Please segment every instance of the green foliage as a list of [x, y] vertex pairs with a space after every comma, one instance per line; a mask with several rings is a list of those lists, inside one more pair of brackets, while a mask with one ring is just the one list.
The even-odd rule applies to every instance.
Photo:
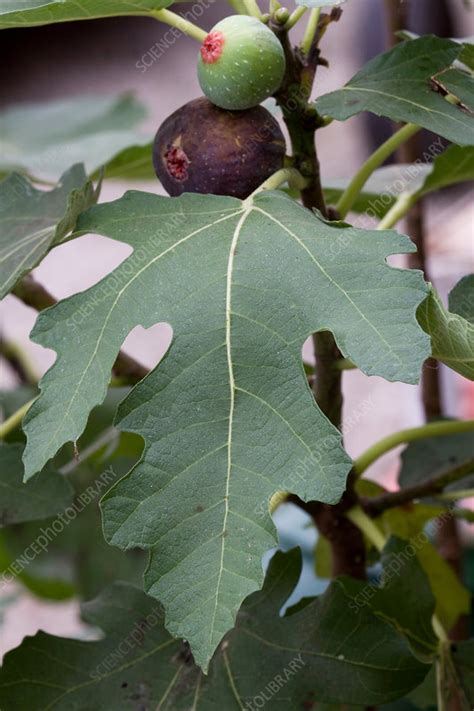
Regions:
[[51, 249], [62, 242], [74, 228], [79, 214], [97, 201], [100, 187], [95, 190], [91, 182], [87, 179], [82, 165], [75, 165], [61, 177], [57, 187], [48, 192], [35, 189], [29, 181], [20, 175], [14, 173], [0, 183], [0, 283], [0, 298], [4, 297], [15, 285], [22, 276], [32, 270]]
[[39, 474], [29, 481], [27, 485], [23, 485], [23, 467], [21, 458], [23, 449], [21, 444], [0, 444], [0, 469], [2, 473], [0, 479], [1, 502], [0, 507], [0, 526], [6, 526], [16, 523], [46, 518], [61, 511], [72, 503], [73, 489], [66, 479], [49, 465]]
[[[373, 608], [367, 584], [347, 579], [336, 580], [321, 598], [317, 598], [289, 617], [279, 619], [278, 612], [294, 586], [299, 575], [300, 556], [294, 552], [288, 554], [278, 553], [272, 561], [263, 591], [254, 594], [243, 606], [234, 629], [221, 644], [212, 661], [207, 677], [194, 666], [185, 645], [167, 635], [162, 624], [162, 609], [150, 598], [130, 586], [116, 585], [84, 608], [84, 619], [105, 631], [105, 640], [89, 643], [52, 637], [40, 632], [7, 655], [0, 677], [2, 708], [6, 711], [18, 708], [19, 699], [30, 701], [38, 711], [54, 704], [56, 709], [85, 708], [94, 711], [105, 708], [125, 709], [130, 701], [137, 698], [163, 711], [192, 708], [205, 711], [215, 709], [241, 709], [262, 694], [281, 702], [282, 698], [290, 699], [295, 708], [320, 697], [336, 703], [375, 704], [390, 700], [419, 685], [430, 667], [414, 657], [406, 640], [385, 619], [394, 590], [376, 592]], [[423, 599], [417, 606], [420, 620], [430, 611]], [[28, 673], [27, 684], [20, 677]], [[274, 695], [275, 682], [279, 696]]]
[[[433, 356], [454, 370], [470, 380], [474, 380], [474, 325], [460, 315], [447, 310], [444, 306], [435, 289], [431, 287], [428, 297], [418, 309], [417, 316], [419, 323], [431, 338]], [[462, 298], [470, 301], [472, 297], [472, 281], [467, 281], [462, 288]]]
[[83, 0], [79, 3], [74, 0], [22, 0], [20, 9], [18, 0], [2, 0], [0, 12], [0, 29], [19, 27], [27, 27], [76, 20], [87, 20], [113, 16], [130, 15], [148, 15], [154, 10], [167, 7], [173, 4], [174, 0]]
[[[425, 529], [426, 523], [438, 515], [447, 515], [437, 507], [432, 506], [408, 505], [410, 506], [390, 509], [383, 514], [378, 521], [385, 533], [405, 540], [407, 554], [404, 558], [416, 557], [429, 581], [430, 587], [436, 601], [435, 611], [444, 628], [448, 630], [452, 628], [460, 616], [469, 612], [470, 606], [470, 597], [469, 593], [449, 564], [445, 561], [432, 543]], [[402, 565], [401, 570], [404, 575], [405, 570]]]
[[474, 180], [474, 146], [466, 147], [451, 145], [446, 150], [436, 157], [432, 164], [432, 169], [426, 177], [419, 191], [419, 195], [425, 195], [430, 193], [455, 184]]
[[[402, 465], [399, 475], [399, 483], [402, 488], [426, 481], [435, 475], [468, 461], [474, 457], [474, 433], [467, 432], [448, 436], [427, 438], [417, 442], [413, 442], [408, 445], [402, 454]], [[447, 487], [451, 490], [468, 488], [474, 484], [473, 477], [469, 476]]]
[[[395, 121], [410, 122], [428, 129], [459, 145], [473, 145], [473, 128], [472, 107], [474, 103], [474, 80], [458, 70], [448, 70], [461, 52], [461, 46], [454, 41], [432, 37], [422, 37], [415, 40], [403, 42], [387, 52], [372, 59], [343, 88], [320, 97], [316, 104], [319, 112], [342, 121], [363, 111], [367, 111], [390, 118]], [[447, 101], [442, 92], [443, 85], [446, 91], [455, 93], [463, 103], [471, 107], [470, 111]]]
[[[101, 166], [106, 166], [106, 175], [113, 177], [128, 176], [130, 170], [134, 170], [135, 161], [141, 162], [144, 151], [151, 141], [151, 136], [142, 135], [136, 130], [146, 113], [144, 107], [127, 93], [116, 97], [87, 96], [36, 104], [28, 104], [6, 109], [0, 115], [0, 136], [2, 140], [2, 150], [0, 154], [0, 173], [15, 170], [29, 175], [34, 179], [57, 180], [73, 163], [84, 163], [88, 175], [95, 174]], [[58, 3], [62, 8], [72, 3]], [[149, 152], [147, 163], [151, 164]]]
[[[79, 436], [92, 408], [105, 394], [111, 367], [122, 340], [137, 322], [147, 327], [163, 319], [174, 327], [174, 342], [164, 362], [133, 392], [120, 408], [121, 428], [141, 434], [147, 443], [143, 462], [105, 499], [105, 532], [110, 541], [124, 548], [135, 546], [154, 549], [145, 586], [167, 607], [167, 629], [189, 641], [199, 664], [206, 665], [220, 638], [231, 627], [241, 601], [261, 584], [260, 555], [274, 543], [273, 527], [267, 511], [268, 502], [275, 491], [289, 488], [303, 498], [334, 502], [340, 497], [350, 464], [339, 443], [339, 435], [315, 407], [303, 375], [300, 350], [307, 335], [323, 326], [332, 328], [342, 352], [366, 372], [415, 382], [427, 352], [426, 341], [414, 318], [415, 307], [426, 296], [423, 281], [417, 273], [390, 269], [385, 263], [386, 254], [412, 249], [406, 239], [392, 232], [378, 233], [323, 222], [282, 194], [260, 195], [245, 203], [229, 198], [186, 195], [176, 200], [132, 192], [121, 200], [95, 209], [83, 215], [78, 227], [133, 244], [137, 252], [95, 288], [64, 301], [39, 318], [33, 337], [44, 345], [58, 349], [58, 360], [41, 384], [43, 394], [31, 408], [25, 421], [28, 443], [24, 459], [27, 478], [64, 443]], [[286, 478], [300, 462], [310, 460], [312, 469], [293, 487]], [[369, 286], [384, 279], [385, 289], [375, 302]], [[330, 245], [340, 237], [345, 250], [333, 258]], [[393, 303], [407, 289], [403, 309]], [[401, 332], [411, 334], [408, 341], [400, 341]], [[286, 399], [285, 414], [280, 409], [280, 399]], [[176, 596], [185, 587], [193, 594]], [[87, 317], [88, 329], [78, 328]], [[308, 426], [314, 435], [304, 436]]]
[[470, 274], [461, 279], [455, 287], [453, 288], [448, 297], [449, 311], [458, 315], [470, 323], [474, 325], [474, 274]]
[[[0, 350], [20, 380], [34, 385], [0, 394], [5, 442], [0, 445], [0, 569], [3, 580], [46, 600], [98, 598], [84, 606], [84, 620], [95, 628], [91, 643], [39, 633], [8, 654], [0, 671], [0, 706], [4, 709], [215, 711], [267, 708], [355, 709], [471, 708], [474, 699], [472, 640], [451, 646], [447, 632], [469, 608], [469, 593], [430, 540], [447, 515], [447, 502], [473, 483], [470, 473], [433, 500], [416, 500], [383, 510], [390, 494], [373, 482], [348, 477], [353, 465], [341, 442], [340, 374], [347, 366], [388, 380], [416, 384], [429, 355], [473, 380], [474, 276], [465, 277], [449, 294], [449, 311], [419, 271], [389, 267], [388, 257], [415, 251], [408, 237], [381, 228], [402, 218], [424, 196], [474, 178], [472, 42], [403, 35], [409, 39], [371, 61], [344, 86], [312, 103], [307, 100], [320, 55], [316, 45], [341, 12], [319, 13], [320, 7], [341, 5], [342, 1], [300, 0], [291, 20], [309, 19], [299, 50], [281, 46], [275, 18], [260, 22], [254, 0], [231, 0], [236, 15], [213, 29], [226, 31], [221, 60], [198, 64], [202, 87], [215, 103], [235, 109], [251, 106], [273, 92], [292, 141], [293, 156], [262, 186], [258, 175], [276, 142], [265, 111], [258, 125], [223, 136], [233, 148], [224, 158], [217, 152], [218, 130], [190, 131], [196, 151], [191, 162], [204, 192], [218, 192], [218, 178], [251, 168], [257, 190], [244, 200], [186, 193], [175, 200], [137, 191], [100, 206], [90, 178], [152, 178], [151, 137], [137, 132], [145, 109], [130, 96], [86, 98], [9, 108], [0, 115], [0, 174], [16, 171], [0, 184], [0, 296], [12, 292], [34, 306], [24, 290], [34, 282], [21, 279], [61, 242], [93, 232], [129, 246], [132, 254], [96, 285], [39, 314], [32, 340], [56, 353], [56, 361], [37, 387], [17, 348]], [[410, 123], [372, 155], [353, 178], [320, 181], [312, 134], [334, 119], [344, 120], [363, 111]], [[202, 42], [206, 31], [169, 10], [170, 0], [4, 1], [0, 9], [0, 29], [131, 14], [161, 20]], [[300, 599], [299, 588], [314, 564], [306, 545], [304, 567], [298, 551], [273, 556], [265, 577], [261, 557], [278, 544], [269, 504], [275, 508], [290, 493], [290, 501], [311, 512], [320, 533], [315, 553], [317, 575], [330, 579], [335, 569], [355, 575], [331, 580], [323, 595]], [[470, 433], [415, 441], [404, 451], [399, 481], [402, 491], [474, 457]], [[172, 345], [160, 364], [143, 378], [144, 368], [132, 365], [123, 380], [111, 376], [123, 340], [137, 324], [147, 329], [161, 321], [173, 328]], [[454, 143], [443, 151], [438, 137], [416, 163], [375, 168], [421, 126]], [[372, 218], [385, 218], [376, 230], [358, 229], [335, 219], [335, 210], [325, 210], [325, 200]], [[356, 461], [355, 473], [393, 444], [427, 432], [419, 428], [381, 440]], [[301, 349], [313, 333], [317, 364], [303, 366]], [[448, 513], [472, 522], [472, 511], [453, 507]], [[244, 164], [258, 143], [258, 166]], [[381, 569], [380, 586], [362, 579]], [[210, 186], [204, 182], [199, 160], [210, 170]], [[341, 544], [339, 531], [358, 526]], [[36, 304], [39, 311], [52, 300], [43, 294]], [[20, 430], [19, 422], [29, 400], [34, 400]], [[175, 139], [182, 151], [185, 122]], [[142, 575], [148, 596], [135, 587]]]

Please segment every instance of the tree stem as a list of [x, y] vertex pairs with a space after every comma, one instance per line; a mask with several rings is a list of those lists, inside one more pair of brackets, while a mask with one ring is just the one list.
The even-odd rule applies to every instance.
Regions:
[[377, 168], [381, 166], [388, 157], [401, 145], [421, 129], [419, 126], [409, 123], [404, 126], [395, 133], [388, 139], [375, 151], [372, 154], [353, 177], [350, 183], [342, 195], [337, 205], [337, 210], [343, 219], [350, 210], [360, 193], [367, 180]]
[[[317, 21], [311, 41], [311, 50], [305, 57], [292, 49], [286, 29], [274, 26], [274, 31], [281, 40], [287, 62], [287, 71], [283, 84], [276, 97], [281, 107], [292, 143], [295, 165], [308, 180], [307, 185], [301, 191], [301, 200], [304, 206], [310, 210], [318, 209], [325, 218], [328, 214], [321, 184], [320, 171], [315, 138], [316, 129], [322, 125], [321, 118], [308, 103], [319, 59]], [[332, 572], [334, 576], [345, 574], [360, 579], [366, 579], [364, 539], [360, 531], [344, 514], [356, 504], [357, 498], [354, 489], [354, 477], [352, 472], [348, 479], [346, 491], [338, 505], [332, 506], [314, 502], [304, 502], [296, 497], [289, 498], [311, 516], [320, 532], [330, 543], [332, 555]], [[314, 335], [316, 366], [316, 376], [314, 380], [314, 395], [319, 407], [336, 427], [340, 427], [342, 411], [342, 371], [335, 366], [342, 359], [331, 332], [322, 332]]]
[[154, 18], [168, 25], [175, 27], [188, 36], [189, 36], [201, 43], [204, 41], [208, 33], [204, 30], [178, 14], [168, 10], [165, 9], [154, 11], [151, 14]]
[[354, 462], [354, 469], [358, 477], [365, 472], [371, 464], [388, 452], [399, 445], [431, 437], [442, 436], [446, 436], [463, 432], [474, 431], [474, 420], [456, 421], [448, 421], [432, 422], [419, 427], [399, 431], [382, 439], [370, 448]]
[[441, 493], [446, 486], [459, 480], [471, 473], [474, 469], [474, 457], [466, 461], [453, 467], [449, 468], [430, 479], [415, 485], [401, 489], [395, 492], [391, 492], [372, 498], [365, 499], [364, 508], [365, 512], [374, 517], [379, 515], [388, 509], [401, 506], [412, 501]]
[[342, 423], [342, 406], [343, 402], [342, 391], [342, 381], [343, 371], [337, 365], [341, 359], [341, 354], [331, 333], [322, 331], [313, 335], [313, 342], [316, 365], [316, 375], [314, 382], [313, 390], [317, 403], [329, 420], [339, 429]]

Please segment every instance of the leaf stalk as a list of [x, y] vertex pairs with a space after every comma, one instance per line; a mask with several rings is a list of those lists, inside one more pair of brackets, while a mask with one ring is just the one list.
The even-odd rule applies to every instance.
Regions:
[[365, 184], [374, 171], [384, 163], [387, 158], [412, 136], [421, 130], [419, 126], [410, 123], [405, 125], [395, 133], [388, 139], [375, 151], [371, 155], [354, 176], [335, 207], [343, 220], [347, 214], [351, 209]]
[[398, 431], [382, 439], [371, 447], [354, 462], [354, 471], [359, 476], [363, 474], [373, 463], [385, 454], [399, 445], [431, 437], [444, 436], [466, 432], [474, 430], [474, 420], [469, 420], [455, 421], [445, 420], [428, 423], [422, 426]]
[[285, 25], [285, 30], [288, 31], [292, 29], [296, 25], [306, 12], [308, 8], [304, 6], [300, 6], [294, 10], [291, 14], [288, 20]]
[[25, 404], [21, 407], [6, 420], [0, 425], [0, 439], [4, 439], [7, 435], [18, 427], [21, 423], [25, 415], [34, 401], [34, 398]]
[[261, 19], [261, 13], [260, 9], [256, 0], [243, 0], [243, 3], [246, 9], [247, 14], [257, 18], [257, 19]]
[[201, 43], [204, 41], [208, 33], [204, 30], [195, 24], [176, 13], [165, 9], [151, 12], [151, 14], [155, 19], [171, 26], [175, 27], [183, 33]]
[[296, 168], [283, 168], [275, 173], [263, 183], [250, 195], [248, 199], [263, 191], [275, 190], [285, 183], [288, 182], [291, 187], [297, 190], [302, 190], [309, 184], [309, 180], [302, 175]]
[[376, 230], [384, 230], [393, 228], [401, 219], [407, 215], [417, 200], [417, 193], [411, 193], [405, 192], [400, 194], [395, 202], [377, 226]]
[[310, 53], [317, 30], [319, 22], [321, 12], [321, 8], [315, 8], [311, 10], [311, 11], [303, 38], [300, 46], [303, 54], [307, 55]]

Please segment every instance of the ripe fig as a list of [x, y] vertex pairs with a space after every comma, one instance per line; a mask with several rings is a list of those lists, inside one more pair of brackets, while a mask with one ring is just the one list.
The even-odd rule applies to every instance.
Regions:
[[177, 196], [184, 192], [233, 196], [244, 199], [272, 174], [283, 167], [285, 152], [285, 140], [277, 121], [264, 107], [260, 106], [244, 111], [226, 111], [217, 107], [204, 96], [184, 105], [165, 120], [156, 134], [153, 150], [153, 165], [158, 178], [171, 196]]
[[213, 103], [222, 108], [232, 110], [242, 110], [256, 106], [271, 95], [280, 87], [285, 71], [286, 61], [281, 43], [270, 29], [256, 18], [244, 15], [228, 17], [216, 24], [203, 42], [198, 61], [198, 77], [203, 92]]

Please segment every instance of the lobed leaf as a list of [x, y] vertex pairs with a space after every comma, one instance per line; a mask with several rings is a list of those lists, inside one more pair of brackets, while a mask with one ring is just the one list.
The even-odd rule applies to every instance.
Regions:
[[[434, 132], [459, 145], [472, 145], [474, 141], [474, 81], [466, 73], [450, 68], [463, 48], [455, 41], [429, 36], [398, 44], [391, 50], [372, 59], [342, 88], [319, 98], [316, 103], [319, 112], [339, 120], [344, 120], [363, 111], [367, 111], [401, 122], [411, 122]], [[463, 102], [463, 106], [446, 101], [445, 92], [454, 93]]]
[[427, 293], [420, 273], [390, 268], [385, 261], [389, 253], [412, 250], [409, 240], [394, 232], [373, 232], [325, 222], [281, 193], [261, 194], [245, 202], [230, 198], [186, 194], [176, 200], [133, 191], [114, 203], [98, 206], [82, 215], [78, 229], [99, 233], [131, 244], [136, 251], [101, 283], [40, 315], [32, 338], [58, 352], [58, 360], [41, 383], [42, 394], [24, 419], [28, 442], [24, 458], [27, 478], [69, 440], [78, 439], [91, 409], [104, 398], [114, 360], [126, 335], [137, 323], [146, 328], [162, 320], [171, 324], [175, 332], [171, 349], [160, 366], [135, 388], [119, 409], [120, 428], [142, 435], [147, 446], [141, 463], [107, 495], [104, 502], [105, 532], [111, 542], [123, 548], [141, 547], [153, 550], [145, 587], [166, 606], [168, 630], [190, 642], [198, 664], [205, 666], [221, 638], [232, 625], [242, 600], [262, 584], [261, 555], [276, 542], [267, 504], [277, 490], [293, 491], [304, 500], [339, 501], [351, 463], [340, 444], [340, 435], [316, 407], [302, 367], [301, 347], [311, 332], [331, 329], [342, 352], [367, 373], [415, 383], [428, 352], [428, 340], [415, 321], [415, 309]]
[[13, 174], [0, 183], [0, 299], [8, 294], [22, 276], [30, 271], [38, 264], [51, 248], [62, 242], [75, 227], [79, 213], [97, 202], [100, 186], [95, 191], [91, 182], [87, 179], [82, 165], [75, 165], [62, 176], [56, 188], [48, 192], [38, 190], [25, 178], [17, 174]]

